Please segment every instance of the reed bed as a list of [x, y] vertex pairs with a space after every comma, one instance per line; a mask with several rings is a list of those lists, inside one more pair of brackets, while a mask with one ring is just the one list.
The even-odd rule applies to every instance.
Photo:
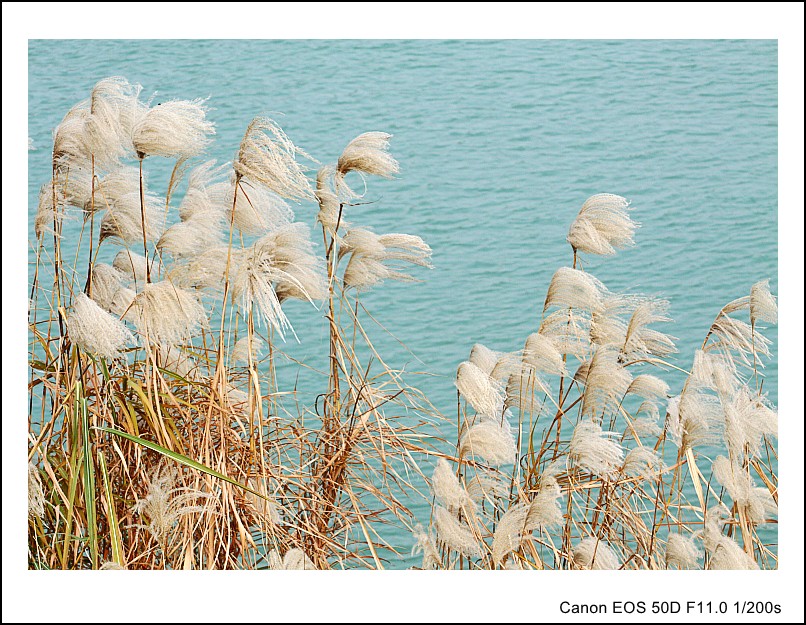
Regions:
[[[586, 255], [609, 255], [631, 244], [638, 225], [631, 219], [629, 203], [620, 196], [601, 194], [587, 199], [568, 230], [571, 266], [558, 268], [550, 282], [535, 332], [523, 340], [523, 348], [513, 353], [493, 351], [479, 342], [456, 373], [458, 438], [455, 461], [441, 460], [432, 477], [433, 512], [427, 527], [416, 530], [414, 553], [422, 553], [422, 569], [752, 569], [777, 567], [776, 545], [765, 543], [758, 531], [760, 525], [777, 522], [777, 413], [764, 392], [763, 365], [772, 353], [762, 327], [777, 322], [777, 304], [766, 279], [753, 284], [748, 293], [714, 311], [715, 317], [690, 368], [684, 371], [671, 362], [676, 340], [662, 329], [670, 320], [667, 301], [638, 294], [614, 293], [582, 267]], [[682, 388], [672, 391], [662, 376], [675, 368], [686, 374]]]
[[[176, 100], [154, 105], [141, 98], [141, 88], [117, 76], [100, 81], [85, 100], [72, 107], [54, 132], [51, 176], [42, 186], [35, 221], [36, 264], [30, 293], [29, 510], [29, 567], [40, 569], [277, 569], [382, 568], [398, 553], [384, 537], [386, 525], [414, 526], [407, 506], [424, 480], [418, 463], [430, 452], [424, 433], [440, 418], [425, 396], [375, 351], [360, 294], [386, 280], [414, 280], [407, 266], [430, 267], [430, 248], [417, 236], [349, 227], [346, 218], [363, 199], [353, 190], [373, 176], [392, 177], [398, 170], [385, 132], [368, 132], [351, 141], [333, 165], [322, 166], [294, 144], [273, 120], [257, 116], [246, 129], [233, 162], [219, 165], [203, 158], [216, 132], [205, 100]], [[317, 372], [321, 391], [309, 397], [278, 385], [276, 371], [286, 341], [299, 340], [285, 303], [304, 300], [313, 315], [325, 315], [329, 337], [328, 370]], [[164, 194], [148, 186], [149, 164], [167, 158], [173, 169]], [[292, 205], [305, 202], [318, 207], [318, 235], [296, 218]]]
[[[571, 266], [558, 269], [550, 283], [534, 330], [516, 353], [498, 352], [477, 343], [457, 369], [456, 445], [438, 436], [452, 425], [412, 383], [412, 374], [388, 365], [371, 341], [375, 319], [364, 307], [361, 294], [390, 280], [410, 282], [431, 265], [431, 248], [415, 234], [378, 233], [358, 223], [372, 177], [392, 177], [399, 172], [385, 132], [367, 132], [352, 140], [333, 163], [322, 165], [291, 140], [274, 120], [257, 116], [245, 130], [231, 163], [218, 164], [203, 157], [216, 132], [204, 100], [176, 100], [154, 105], [123, 77], [100, 80], [86, 99], [72, 107], [54, 132], [50, 178], [42, 185], [35, 220], [35, 261], [29, 307], [29, 567], [40, 569], [291, 569], [384, 568], [404, 554], [386, 538], [388, 525], [410, 532], [423, 569], [747, 569], [776, 567], [775, 545], [765, 544], [757, 529], [777, 516], [777, 414], [764, 392], [763, 365], [772, 352], [762, 329], [777, 320], [777, 305], [766, 280], [717, 311], [680, 389], [671, 391], [662, 374], [674, 368], [675, 339], [663, 331], [670, 304], [658, 298], [613, 292], [583, 268], [586, 255], [607, 255], [632, 244], [636, 228], [626, 199], [608, 193], [589, 197], [570, 226]], [[327, 322], [327, 369], [315, 372], [321, 389], [310, 396], [277, 383], [285, 342], [300, 340], [285, 303], [298, 299]], [[173, 169], [163, 193], [148, 186], [149, 165], [166, 158]], [[432, 515], [418, 523], [407, 506], [418, 498], [431, 499]], [[315, 229], [296, 219], [294, 207], [305, 202], [317, 208]]]

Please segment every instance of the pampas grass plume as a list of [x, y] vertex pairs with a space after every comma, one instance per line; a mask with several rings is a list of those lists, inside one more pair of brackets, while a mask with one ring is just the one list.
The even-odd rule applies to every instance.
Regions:
[[497, 419], [485, 419], [469, 428], [461, 439], [459, 446], [459, 457], [481, 458], [490, 465], [505, 465], [514, 463], [517, 455], [516, 445], [511, 428], [506, 420], [501, 421]]
[[202, 99], [190, 100], [174, 100], [162, 103], [147, 110], [133, 127], [133, 142], [134, 148], [140, 158], [147, 156], [159, 156], [184, 160], [198, 155], [204, 151], [210, 142], [209, 136], [215, 133], [214, 124], [206, 119], [207, 109]]
[[297, 153], [306, 156], [304, 152], [300, 151], [273, 120], [263, 117], [256, 117], [249, 125], [242, 140], [237, 158], [233, 164], [236, 172], [242, 177], [251, 182], [261, 184], [281, 197], [294, 200], [313, 199], [314, 195], [303, 169], [296, 160]]
[[448, 548], [468, 557], [477, 558], [481, 556], [481, 546], [472, 530], [467, 524], [460, 522], [456, 516], [442, 506], [435, 506], [434, 511], [434, 524], [438, 542]]
[[606, 543], [594, 537], [586, 537], [573, 548], [573, 560], [576, 566], [582, 569], [601, 570], [614, 570], [619, 568], [619, 561], [617, 556], [610, 546]]
[[68, 333], [72, 341], [84, 351], [90, 354], [112, 360], [119, 357], [126, 344], [134, 341], [133, 336], [121, 321], [113, 316], [102, 308], [85, 294], [81, 292], [76, 295], [73, 302], [73, 308], [67, 317], [67, 323]]
[[588, 470], [597, 475], [604, 477], [612, 476], [620, 467], [623, 461], [624, 455], [623, 449], [613, 438], [618, 435], [613, 432], [603, 432], [601, 426], [594, 422], [583, 420], [575, 427], [570, 444], [570, 454], [572, 459], [581, 467]]
[[125, 318], [132, 321], [140, 333], [156, 344], [178, 344], [187, 340], [208, 324], [205, 310], [194, 294], [178, 287], [167, 280], [158, 282], [144, 285], [143, 289], [135, 298]]
[[605, 193], [592, 196], [586, 200], [570, 228], [566, 239], [575, 251], [600, 255], [610, 255], [615, 253], [616, 249], [622, 249], [634, 245], [633, 237], [638, 225], [628, 216], [629, 202], [621, 196]]
[[697, 569], [701, 553], [692, 537], [677, 533], [673, 533], [669, 535], [667, 543], [665, 557], [666, 567], [669, 568], [673, 566], [679, 569]]

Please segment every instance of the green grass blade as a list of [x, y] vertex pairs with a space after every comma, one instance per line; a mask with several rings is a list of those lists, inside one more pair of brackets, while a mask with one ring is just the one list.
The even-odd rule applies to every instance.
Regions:
[[103, 479], [105, 497], [108, 508], [108, 522], [110, 530], [110, 538], [112, 554], [112, 560], [117, 564], [123, 567], [126, 566], [123, 557], [122, 539], [115, 508], [113, 496], [106, 465], [105, 457], [102, 451], [98, 449], [98, 458], [99, 466]]
[[120, 430], [100, 426], [95, 429], [116, 435], [146, 447], [191, 468], [198, 470], [211, 476], [220, 479], [245, 490], [263, 499], [269, 500], [268, 497], [252, 489], [229, 477], [185, 456], [154, 443]]
[[94, 465], [90, 439], [86, 399], [83, 395], [80, 382], [76, 382], [76, 396], [80, 411], [83, 445], [83, 467], [84, 495], [87, 514], [87, 526], [89, 543], [93, 569], [98, 569], [98, 539]]

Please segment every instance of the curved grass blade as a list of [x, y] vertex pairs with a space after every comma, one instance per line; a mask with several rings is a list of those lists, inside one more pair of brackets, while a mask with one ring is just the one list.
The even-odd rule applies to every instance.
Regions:
[[181, 454], [170, 450], [155, 443], [143, 439], [123, 431], [106, 427], [98, 426], [96, 429], [119, 436], [148, 448], [191, 468], [201, 471], [211, 476], [225, 481], [268, 501], [270, 500], [268, 497], [237, 481]]

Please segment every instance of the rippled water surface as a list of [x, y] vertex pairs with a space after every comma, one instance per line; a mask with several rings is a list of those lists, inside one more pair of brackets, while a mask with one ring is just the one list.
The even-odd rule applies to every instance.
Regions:
[[[641, 224], [636, 246], [613, 257], [585, 259], [584, 266], [614, 291], [636, 291], [668, 298], [680, 350], [675, 363], [686, 368], [721, 305], [748, 292], [752, 282], [768, 277], [777, 293], [777, 48], [773, 41], [356, 41], [31, 41], [29, 48], [29, 135], [39, 149], [29, 153], [30, 239], [38, 187], [49, 178], [48, 142], [62, 115], [102, 77], [121, 74], [161, 99], [208, 97], [217, 131], [212, 157], [230, 160], [251, 117], [262, 112], [276, 117], [293, 140], [322, 162], [333, 161], [350, 138], [369, 129], [394, 133], [393, 152], [402, 165], [398, 180], [371, 180], [367, 197], [378, 202], [350, 211], [350, 221], [377, 229], [419, 234], [433, 247], [435, 270], [418, 272], [423, 284], [387, 284], [363, 297], [367, 307], [417, 358], [376, 328], [373, 334], [388, 363], [437, 374], [417, 382], [444, 414], [455, 412], [454, 370], [477, 340], [497, 350], [515, 350], [537, 326], [548, 281], [557, 267], [571, 263], [566, 230], [583, 201], [594, 192], [613, 192], [628, 197]], [[301, 342], [287, 346], [290, 353], [321, 367], [327, 344], [320, 313], [306, 305], [292, 304], [288, 311]], [[767, 365], [765, 389], [777, 402], [777, 359]], [[296, 208], [297, 218], [313, 225], [316, 207], [307, 203]], [[166, 176], [165, 164], [150, 163], [155, 190]], [[681, 384], [678, 376], [667, 374], [673, 389]], [[419, 504], [414, 508], [425, 522], [428, 512]], [[291, 370], [283, 370], [284, 380], [294, 381]]]

